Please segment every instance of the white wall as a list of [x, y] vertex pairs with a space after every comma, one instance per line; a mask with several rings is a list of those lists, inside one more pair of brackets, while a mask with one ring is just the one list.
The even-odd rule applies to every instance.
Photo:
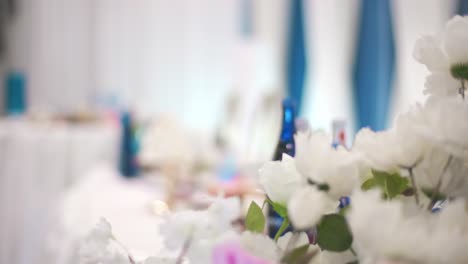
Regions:
[[29, 103], [31, 111], [55, 111], [74, 110], [86, 106], [89, 88], [91, 84], [90, 32], [92, 17], [90, 13], [92, 0], [19, 0], [18, 5], [19, 15], [13, 22], [9, 38], [9, 67], [27, 72], [28, 79]]
[[395, 87], [394, 87], [392, 116], [389, 118], [389, 122], [393, 122], [393, 119], [400, 113], [407, 111], [411, 105], [416, 102], [422, 102], [426, 99], [423, 94], [425, 78], [428, 73], [425, 66], [415, 61], [412, 55], [414, 46], [416, 40], [423, 35], [436, 33], [442, 30], [447, 20], [454, 15], [456, 8], [457, 0], [394, 0], [392, 8], [394, 18], [396, 57]]
[[124, 99], [126, 105], [145, 113], [168, 112], [183, 120], [193, 128], [213, 128], [219, 113], [222, 108], [223, 98], [232, 85], [232, 78], [228, 64], [233, 46], [238, 40], [238, 22], [237, 1], [224, 1], [208, 0], [188, 1], [176, 0], [172, 1], [154, 0], [135, 1], [129, 0], [101, 0], [96, 2], [96, 21], [94, 33], [95, 43], [94, 50], [96, 87], [102, 93], [115, 93]]
[[[169, 112], [190, 126], [212, 132], [220, 118], [225, 96], [232, 89], [257, 90], [268, 89], [284, 90], [284, 68], [289, 4], [288, 0], [252, 0], [254, 9], [254, 39], [246, 40], [240, 36], [240, 0], [138, 0], [19, 0], [21, 15], [10, 30], [10, 68], [25, 69], [29, 76], [30, 105], [33, 110], [76, 110], [94, 104], [96, 96], [117, 95], [126, 105], [146, 114]], [[351, 72], [359, 0], [306, 0], [305, 7], [309, 67], [303, 114], [310, 120], [313, 128], [329, 130], [332, 119], [347, 119], [352, 126], [353, 116], [351, 86]], [[452, 12], [456, 0], [393, 0], [397, 56], [397, 74], [392, 113], [396, 114], [406, 109], [415, 100], [421, 100], [425, 71], [411, 56], [414, 41], [420, 34], [438, 31]]]

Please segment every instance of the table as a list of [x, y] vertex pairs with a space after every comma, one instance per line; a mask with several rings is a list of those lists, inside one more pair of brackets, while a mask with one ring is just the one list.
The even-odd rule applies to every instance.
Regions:
[[24, 264], [37, 263], [43, 253], [43, 249], [50, 211], [59, 198], [61, 193], [77, 181], [82, 174], [99, 161], [106, 161], [116, 166], [118, 152], [119, 130], [115, 127], [100, 123], [78, 124], [51, 122], [39, 122], [18, 118], [0, 119], [0, 263], [7, 263]]
[[112, 225], [113, 233], [119, 241], [131, 250], [132, 256], [138, 256], [143, 259], [158, 252], [163, 246], [162, 238], [159, 234], [158, 229], [161, 218], [155, 215], [151, 205], [156, 201], [164, 200], [164, 186], [161, 182], [162, 178], [155, 175], [128, 179], [121, 177], [115, 169], [103, 164], [93, 169], [62, 197], [61, 201], [58, 205], [48, 232], [47, 246], [47, 254], [39, 264], [60, 264], [64, 263], [71, 264], [79, 264], [79, 259], [76, 255], [79, 246], [83, 238], [98, 222], [101, 217], [106, 218]]

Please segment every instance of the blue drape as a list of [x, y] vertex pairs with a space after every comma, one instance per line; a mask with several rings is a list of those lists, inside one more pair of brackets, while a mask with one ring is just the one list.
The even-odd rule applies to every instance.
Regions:
[[354, 92], [357, 122], [357, 128], [368, 127], [377, 131], [386, 127], [389, 104], [393, 80], [394, 66], [394, 44], [390, 4], [390, 0], [362, 0], [360, 17], [359, 32], [353, 77], [354, 85]]
[[305, 38], [304, 29], [303, 6], [302, 0], [291, 0], [289, 33], [287, 57], [287, 89], [289, 97], [293, 99], [296, 102], [297, 110], [298, 115], [301, 111], [302, 99], [303, 95], [306, 70], [306, 61]]
[[241, 3], [241, 32], [244, 37], [250, 37], [253, 33], [253, 5], [252, 0], [242, 0]]
[[459, 0], [458, 3], [457, 14], [464, 15], [468, 15], [468, 0]]

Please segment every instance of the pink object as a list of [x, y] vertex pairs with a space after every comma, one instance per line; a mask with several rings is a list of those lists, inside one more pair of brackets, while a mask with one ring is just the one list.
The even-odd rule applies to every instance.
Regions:
[[238, 243], [233, 242], [229, 242], [220, 245], [215, 248], [213, 254], [213, 264], [273, 264], [269, 262], [252, 255], [242, 248]]

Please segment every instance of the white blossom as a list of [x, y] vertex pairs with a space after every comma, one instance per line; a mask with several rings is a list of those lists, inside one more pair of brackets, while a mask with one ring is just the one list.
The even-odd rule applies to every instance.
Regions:
[[415, 124], [423, 122], [420, 107], [416, 106], [408, 112], [398, 117], [396, 123], [395, 127], [385, 131], [375, 132], [367, 128], [361, 129], [356, 136], [353, 147], [353, 151], [360, 153], [365, 156], [371, 167], [378, 170], [387, 171], [396, 170], [402, 167], [414, 167], [423, 157], [427, 144], [426, 140], [417, 133], [414, 128]]
[[450, 65], [465, 63], [468, 63], [468, 50], [465, 43], [468, 43], [468, 17], [455, 16], [446, 24], [443, 36], [443, 49], [445, 52]]
[[200, 241], [204, 239], [214, 240], [226, 232], [232, 229], [232, 221], [239, 217], [240, 211], [240, 202], [238, 198], [230, 198], [228, 199], [218, 199], [207, 210], [201, 211], [187, 210], [173, 213], [167, 216], [160, 228], [162, 234], [165, 239], [165, 243], [169, 249], [177, 249], [181, 247], [187, 239], [194, 241]]
[[431, 73], [426, 80], [426, 89], [423, 93], [440, 97], [452, 97], [457, 96], [458, 90], [461, 86], [461, 82], [451, 75], [450, 68], [456, 65], [464, 65], [468, 64], [468, 50], [465, 46], [468, 40], [468, 17], [455, 16], [447, 23], [443, 32], [435, 35], [430, 35], [424, 36], [417, 40], [414, 48], [413, 55], [415, 59], [425, 65]]
[[246, 231], [241, 234], [240, 242], [243, 248], [251, 254], [258, 257], [272, 262], [273, 263], [279, 263], [280, 257], [281, 257], [281, 253], [279, 248], [273, 240], [267, 236], [263, 234], [248, 232], [250, 231]]
[[348, 251], [341, 252], [321, 251], [320, 258], [320, 263], [323, 264], [332, 264], [347, 263], [351, 263], [357, 259], [350, 250], [346, 250]]
[[432, 95], [438, 97], [454, 97], [458, 96], [458, 89], [460, 86], [460, 82], [452, 77], [449, 72], [436, 72], [432, 73], [426, 77], [425, 86], [425, 90], [422, 92], [426, 95]]
[[331, 138], [324, 134], [319, 132], [315, 133], [308, 132], [296, 134], [295, 138], [296, 146], [296, 154], [295, 158], [297, 167], [300, 173], [305, 176], [308, 180], [318, 184], [327, 184], [329, 188], [327, 194], [336, 200], [343, 196], [349, 195], [358, 183], [361, 163], [362, 161], [360, 155], [348, 151], [340, 146], [335, 150], [331, 145]]
[[97, 225], [93, 228], [82, 242], [78, 250], [79, 263], [88, 264], [129, 264], [128, 253], [114, 240], [110, 223], [102, 217]]
[[464, 160], [452, 156], [441, 149], [433, 147], [427, 152], [422, 162], [415, 168], [414, 172], [416, 183], [418, 187], [434, 191], [437, 187], [439, 192], [440, 193], [452, 197], [463, 197], [468, 200], [468, 165]]
[[292, 195], [304, 182], [303, 178], [296, 169], [295, 162], [293, 158], [283, 153], [282, 161], [271, 161], [266, 163], [259, 171], [259, 180], [260, 184], [264, 189], [271, 200], [282, 205], [286, 205]]
[[428, 99], [426, 103], [423, 107], [419, 107], [417, 118], [413, 118], [411, 123], [412, 129], [417, 136], [421, 137], [430, 142], [430, 144], [438, 146], [443, 149], [448, 153], [466, 160], [468, 160], [468, 122], [465, 121], [468, 116], [468, 104], [458, 98], [439, 98], [433, 97]]
[[142, 262], [141, 264], [175, 264], [177, 263], [177, 259], [173, 257], [150, 257]]
[[288, 204], [288, 215], [291, 222], [296, 229], [305, 229], [316, 225], [324, 214], [335, 212], [339, 204], [338, 200], [335, 200], [329, 197], [325, 192], [317, 190], [314, 186], [306, 186], [297, 191]]
[[370, 191], [365, 193], [358, 192], [352, 196], [353, 205], [348, 216], [349, 224], [353, 232], [354, 242], [353, 246], [364, 263], [374, 263], [378, 260], [398, 260], [404, 263], [464, 263], [468, 257], [468, 215], [465, 202], [461, 199], [448, 204], [441, 212], [434, 214], [416, 207], [411, 203], [406, 204], [398, 200], [382, 201], [380, 193], [375, 191]]
[[[277, 244], [280, 250], [284, 253], [285, 253], [296, 248], [309, 244], [309, 239], [306, 233], [305, 232], [301, 232], [297, 234], [294, 234], [291, 232], [287, 232], [278, 239]], [[294, 237], [292, 236], [294, 235], [298, 236], [293, 239], [295, 240], [290, 240]]]

